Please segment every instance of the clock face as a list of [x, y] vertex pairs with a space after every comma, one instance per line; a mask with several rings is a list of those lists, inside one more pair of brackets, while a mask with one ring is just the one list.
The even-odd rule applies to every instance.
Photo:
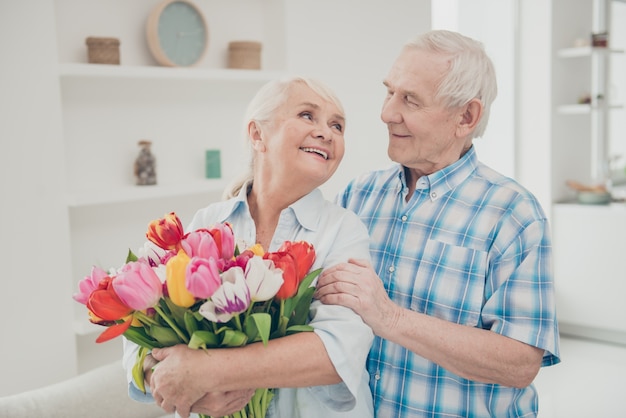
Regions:
[[165, 58], [171, 62], [165, 65], [186, 66], [190, 66], [195, 64], [202, 58], [207, 47], [208, 32], [204, 18], [196, 8], [187, 1], [177, 1], [169, 2], [162, 11], [158, 19], [157, 30], [157, 35], [159, 47]]

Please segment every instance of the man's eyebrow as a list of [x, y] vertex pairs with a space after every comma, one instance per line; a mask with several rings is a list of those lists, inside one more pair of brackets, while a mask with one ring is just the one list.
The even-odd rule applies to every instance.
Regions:
[[[400, 90], [401, 94], [402, 92], [404, 96], [407, 96], [412, 97], [418, 99], [419, 97], [419, 95], [415, 92], [408, 90]], [[387, 87], [389, 89], [391, 89], [389, 82], [385, 81], [383, 81], [383, 85]]]

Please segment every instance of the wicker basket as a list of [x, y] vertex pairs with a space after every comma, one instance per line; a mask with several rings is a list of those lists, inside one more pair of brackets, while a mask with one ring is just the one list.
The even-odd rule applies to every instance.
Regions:
[[260, 57], [261, 49], [261, 43], [252, 41], [235, 41], [229, 43], [228, 68], [235, 69], [260, 69], [261, 67]]
[[119, 39], [115, 38], [89, 37], [85, 39], [88, 49], [88, 62], [91, 63], [120, 65], [120, 52], [119, 47], [120, 43]]

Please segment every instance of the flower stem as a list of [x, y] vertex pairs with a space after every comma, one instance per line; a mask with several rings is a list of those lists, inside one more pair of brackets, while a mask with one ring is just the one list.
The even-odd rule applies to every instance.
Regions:
[[188, 344], [189, 342], [188, 338], [186, 337], [174, 322], [171, 318], [164, 313], [160, 306], [157, 305], [153, 307], [167, 323], [176, 333], [183, 343]]
[[152, 318], [141, 311], [135, 311], [134, 314], [135, 318], [136, 318], [140, 321], [145, 324], [158, 325], [158, 323]]

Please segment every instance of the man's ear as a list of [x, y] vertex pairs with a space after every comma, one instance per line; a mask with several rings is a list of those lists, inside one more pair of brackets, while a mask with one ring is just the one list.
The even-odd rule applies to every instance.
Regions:
[[468, 135], [473, 132], [476, 127], [482, 116], [483, 111], [483, 107], [482, 103], [478, 98], [474, 98], [462, 108], [462, 112], [459, 125], [457, 127], [457, 133], [460, 137], [464, 137]]
[[263, 141], [260, 126], [257, 122], [253, 120], [248, 123], [248, 136], [252, 144], [253, 149], [261, 152], [265, 152], [265, 145]]

